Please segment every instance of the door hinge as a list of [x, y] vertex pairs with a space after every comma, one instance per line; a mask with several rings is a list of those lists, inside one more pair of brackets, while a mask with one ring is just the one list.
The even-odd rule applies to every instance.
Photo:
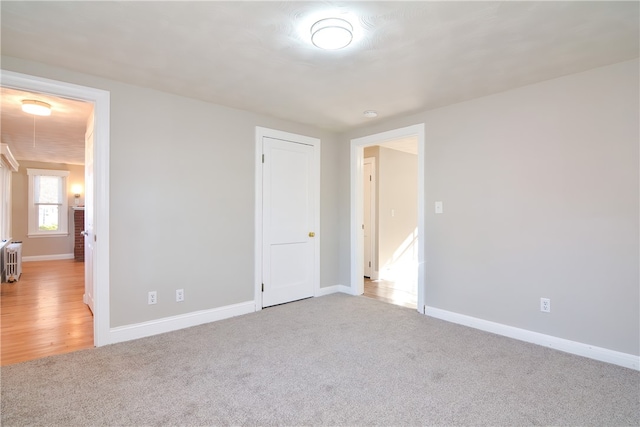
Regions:
[[367, 263], [370, 264], [367, 266], [371, 267], [371, 262]]
[[94, 234], [94, 242], [98, 241], [97, 240], [97, 235]]
[[363, 223], [362, 225], [362, 229], [364, 230], [365, 229], [365, 225]]
[[262, 289], [261, 289], [263, 293], [264, 291], [264, 283], [262, 283]]
[[370, 181], [372, 181], [372, 176], [370, 174]]
[[265, 159], [265, 157], [263, 153], [262, 155], [262, 163], [264, 163]]

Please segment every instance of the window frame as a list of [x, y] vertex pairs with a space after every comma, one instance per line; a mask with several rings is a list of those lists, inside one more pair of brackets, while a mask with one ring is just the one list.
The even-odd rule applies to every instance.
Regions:
[[2, 241], [10, 242], [12, 238], [12, 174], [19, 171], [19, 166], [7, 144], [0, 142], [0, 249], [3, 246]]
[[[69, 235], [68, 228], [69, 219], [68, 208], [68, 178], [71, 171], [58, 170], [38, 169], [28, 168], [27, 173], [29, 180], [28, 203], [28, 237], [34, 238], [47, 237], [64, 237]], [[38, 226], [38, 211], [39, 205], [35, 201], [35, 182], [37, 176], [54, 176], [61, 177], [61, 202], [59, 206], [58, 230], [46, 231], [48, 230], [40, 230]]]

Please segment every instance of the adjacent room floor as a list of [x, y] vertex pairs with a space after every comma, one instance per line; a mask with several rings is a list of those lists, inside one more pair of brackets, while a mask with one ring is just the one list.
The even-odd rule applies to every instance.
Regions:
[[22, 275], [19, 281], [12, 283], [4, 283], [0, 285], [1, 296], [0, 335], [2, 344], [0, 361], [2, 366], [93, 347], [93, 317], [89, 307], [83, 303], [84, 285], [84, 263], [71, 260], [24, 262]]
[[382, 280], [373, 280], [365, 277], [364, 288], [364, 296], [404, 307], [415, 309], [417, 308], [417, 291], [414, 284]]

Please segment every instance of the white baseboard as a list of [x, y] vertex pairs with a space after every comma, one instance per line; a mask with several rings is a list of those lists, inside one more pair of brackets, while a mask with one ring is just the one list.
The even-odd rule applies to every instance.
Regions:
[[23, 262], [40, 261], [63, 260], [74, 259], [74, 253], [68, 254], [54, 254], [50, 255], [30, 256], [23, 256], [22, 259]]
[[443, 320], [523, 341], [556, 349], [565, 352], [613, 364], [636, 370], [640, 370], [640, 357], [633, 355], [556, 337], [531, 331], [484, 320], [428, 306], [424, 308], [426, 315]]
[[350, 287], [343, 285], [335, 285], [326, 287], [319, 288], [319, 289], [315, 296], [318, 297], [327, 295], [340, 292], [349, 294], [351, 295], [352, 294], [351, 289]]
[[248, 302], [240, 303], [208, 310], [204, 310], [140, 323], [110, 329], [110, 337], [109, 344], [117, 343], [173, 331], [216, 321], [245, 314], [252, 313], [255, 311], [255, 304], [253, 300]]

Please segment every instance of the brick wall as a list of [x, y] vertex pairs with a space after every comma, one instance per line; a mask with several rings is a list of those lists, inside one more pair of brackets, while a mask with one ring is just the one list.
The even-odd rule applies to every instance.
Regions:
[[78, 210], [74, 210], [74, 233], [75, 237], [74, 242], [74, 259], [77, 261], [84, 261], [84, 236], [79, 233], [84, 230], [84, 210], [76, 209]]

